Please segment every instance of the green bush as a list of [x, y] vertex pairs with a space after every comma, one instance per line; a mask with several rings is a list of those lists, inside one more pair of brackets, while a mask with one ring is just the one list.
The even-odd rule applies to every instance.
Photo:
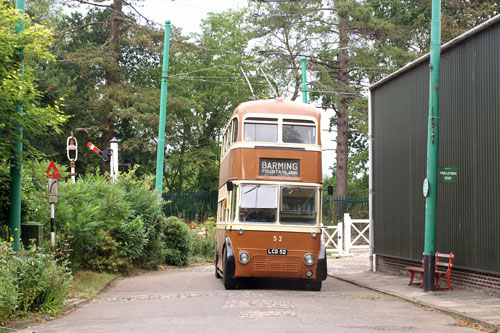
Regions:
[[33, 247], [28, 250], [23, 250], [17, 264], [17, 278], [18, 287], [22, 292], [19, 301], [20, 309], [26, 311], [36, 311], [49, 312], [57, 309], [62, 306], [65, 297], [69, 289], [72, 278], [71, 272], [66, 266], [66, 264], [55, 259], [53, 255], [44, 253], [37, 251], [36, 247]]
[[[146, 176], [141, 179], [137, 178], [135, 174], [135, 168], [126, 173], [121, 174], [117, 185], [125, 191], [125, 199], [129, 202], [137, 217], [141, 217], [144, 231], [140, 236], [141, 242], [144, 242], [144, 247], [141, 254], [131, 251], [135, 264], [150, 269], [154, 269], [164, 263], [166, 254], [165, 243], [165, 237], [166, 219], [163, 213], [157, 214], [161, 209], [161, 202], [154, 187], [154, 180], [153, 176]], [[135, 243], [138, 243], [138, 239], [134, 237]]]
[[11, 259], [13, 252], [11, 249], [11, 245], [4, 241], [0, 241], [0, 324], [4, 323], [8, 317], [14, 313], [17, 308], [18, 300], [20, 292], [16, 280], [16, 272], [14, 263]]
[[80, 267], [83, 267], [87, 270], [98, 272], [109, 272], [114, 273], [119, 271], [122, 272], [126, 272], [130, 270], [132, 266], [131, 259], [122, 255], [118, 242], [110, 235], [109, 231], [100, 229], [96, 231], [95, 239], [95, 243], [92, 247], [88, 249], [84, 256], [81, 257]]
[[[58, 244], [58, 249], [68, 255], [74, 270], [86, 269], [95, 271], [120, 272], [130, 271], [134, 265], [147, 264], [148, 268], [155, 268], [164, 261], [164, 248], [160, 246], [157, 252], [150, 249], [157, 248], [159, 243], [164, 244], [162, 236], [157, 233], [163, 233], [163, 228], [157, 226], [162, 220], [156, 212], [160, 202], [149, 184], [150, 180], [137, 179], [133, 173], [125, 173], [120, 175], [120, 180], [116, 183], [110, 182], [108, 178], [97, 174], [86, 175], [74, 183], [59, 183], [59, 201], [56, 207], [56, 232]], [[46, 200], [36, 200], [32, 201], [30, 220], [45, 221], [49, 215], [49, 207]], [[37, 189], [30, 195], [34, 198], [40, 198], [47, 195], [45, 186], [33, 187]], [[44, 228], [48, 239], [49, 228]]]
[[35, 311], [46, 312], [55, 312], [62, 306], [69, 290], [72, 277], [70, 270], [68, 269], [65, 261], [56, 260], [53, 255], [45, 253], [33, 247], [28, 250], [21, 250], [17, 253], [12, 252], [10, 243], [4, 242], [0, 242], [0, 289], [0, 322], [5, 323], [10, 316], [17, 314], [17, 315]]
[[[55, 209], [56, 237], [58, 254], [69, 258], [73, 270], [88, 270], [114, 272], [127, 272], [137, 266], [153, 269], [164, 263], [166, 255], [166, 217], [160, 212], [161, 202], [154, 188], [154, 179], [151, 175], [138, 179], [134, 169], [126, 173], [121, 173], [116, 183], [111, 182], [107, 177], [96, 174], [88, 174], [78, 179], [76, 183], [59, 181], [59, 200]], [[45, 223], [44, 236], [46, 240], [50, 239], [49, 210], [47, 187], [47, 179], [43, 177], [46, 163], [30, 162], [23, 169], [23, 204], [25, 208], [22, 221], [37, 221]]]
[[166, 263], [169, 264], [179, 266], [183, 266], [188, 265], [193, 245], [191, 232], [188, 226], [180, 219], [172, 216], [167, 218], [166, 223], [166, 228], [165, 232], [166, 236], [165, 243], [166, 241]]
[[213, 261], [214, 257], [215, 245], [215, 222], [213, 218], [208, 218], [205, 222], [196, 227], [196, 229], [192, 230], [193, 250], [193, 257], [200, 257], [207, 261]]

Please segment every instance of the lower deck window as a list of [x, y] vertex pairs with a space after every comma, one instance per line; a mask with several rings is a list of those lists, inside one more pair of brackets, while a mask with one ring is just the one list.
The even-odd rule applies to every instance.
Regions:
[[[318, 189], [313, 187], [295, 186], [285, 186], [253, 185], [246, 184], [241, 186], [240, 190], [239, 221], [245, 223], [273, 223], [277, 222], [277, 208], [280, 207], [279, 214], [279, 223], [287, 225], [314, 225], [317, 223]], [[278, 205], [278, 198], [280, 199]]]
[[316, 222], [317, 211], [316, 213], [316, 196], [317, 191], [315, 188], [297, 187], [281, 187], [281, 194], [280, 224], [299, 224], [314, 225]]
[[241, 189], [239, 218], [240, 222], [257, 222], [272, 223], [276, 222], [277, 208], [277, 186], [253, 185], [243, 185]]

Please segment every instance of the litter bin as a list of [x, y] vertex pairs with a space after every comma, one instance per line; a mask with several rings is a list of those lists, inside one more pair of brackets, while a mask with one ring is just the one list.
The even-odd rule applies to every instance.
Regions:
[[21, 237], [23, 244], [25, 248], [29, 248], [33, 242], [37, 247], [41, 247], [43, 239], [43, 224], [36, 222], [29, 222], [25, 224], [21, 224]]

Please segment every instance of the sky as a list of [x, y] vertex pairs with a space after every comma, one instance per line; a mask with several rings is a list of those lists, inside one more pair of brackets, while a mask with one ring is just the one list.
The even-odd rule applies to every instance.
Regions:
[[[205, 18], [209, 12], [221, 12], [228, 9], [238, 9], [246, 6], [248, 0], [143, 0], [133, 3], [137, 10], [145, 17], [163, 26], [166, 20], [170, 20], [173, 25], [182, 28], [183, 34], [187, 34], [193, 32], [201, 32], [200, 28], [201, 20]], [[322, 138], [323, 152], [322, 156], [323, 166], [323, 175], [327, 174], [331, 175], [330, 167], [332, 167], [335, 161], [335, 132], [327, 132], [329, 124], [329, 120], [333, 115], [333, 109], [326, 111], [322, 111]], [[301, 96], [296, 100], [302, 100]]]
[[143, 15], [152, 20], [163, 25], [166, 20], [171, 20], [172, 24], [182, 28], [184, 33], [195, 32], [201, 32], [200, 28], [201, 20], [206, 17], [209, 12], [220, 12], [230, 8], [235, 9], [242, 8], [247, 4], [247, 0], [145, 0], [142, 2], [138, 2], [136, 6]]

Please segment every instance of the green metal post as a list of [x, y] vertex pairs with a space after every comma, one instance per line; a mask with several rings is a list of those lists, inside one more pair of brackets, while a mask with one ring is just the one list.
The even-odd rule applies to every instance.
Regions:
[[[10, 193], [9, 197], [10, 201], [9, 218], [9, 238], [13, 245], [14, 251], [18, 251], [20, 247], [21, 219], [21, 171], [22, 165], [21, 161], [22, 155], [22, 128], [19, 124], [15, 124], [15, 129], [17, 136], [13, 143], [12, 154], [12, 158], [10, 170], [10, 175], [11, 179], [10, 186]], [[25, 11], [25, 4], [24, 0], [16, 0], [16, 7], [23, 15]], [[21, 65], [21, 74], [24, 68], [23, 51], [19, 49], [19, 58], [18, 60]], [[25, 25], [18, 21], [16, 24], [15, 30], [17, 34], [21, 33]], [[16, 110], [19, 115], [23, 111], [21, 106], [17, 106]]]
[[434, 280], [435, 273], [434, 273], [436, 245], [436, 214], [438, 182], [438, 159], [439, 137], [439, 91], [440, 69], [441, 18], [441, 0], [432, 0], [432, 9], [431, 38], [430, 69], [429, 115], [428, 124], [427, 163], [427, 169], [428, 193], [426, 199], [425, 228], [424, 267], [424, 291], [435, 291]]
[[164, 168], [165, 133], [166, 108], [167, 100], [168, 76], [169, 49], [170, 39], [170, 27], [171, 21], [167, 20], [165, 23], [164, 48], [162, 76], [161, 89], [161, 98], [160, 105], [159, 126], [158, 138], [157, 157], [156, 180], [155, 186], [159, 196], [161, 199], [162, 193], [162, 187]]
[[304, 57], [301, 58], [302, 72], [302, 92], [303, 102], [307, 104], [308, 103], [307, 88], [307, 83], [306, 64], [306, 58]]

